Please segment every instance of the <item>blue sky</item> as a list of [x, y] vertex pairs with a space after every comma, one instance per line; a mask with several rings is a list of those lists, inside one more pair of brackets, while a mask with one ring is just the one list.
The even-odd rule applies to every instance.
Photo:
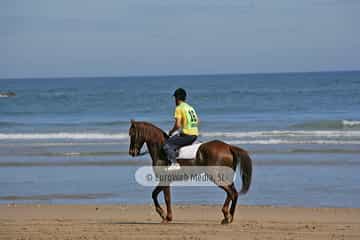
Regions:
[[60, 0], [1, 0], [0, 8], [0, 78], [33, 77], [153, 75], [219, 73], [282, 72], [336, 70], [360, 70], [360, 0], [213, 0]]

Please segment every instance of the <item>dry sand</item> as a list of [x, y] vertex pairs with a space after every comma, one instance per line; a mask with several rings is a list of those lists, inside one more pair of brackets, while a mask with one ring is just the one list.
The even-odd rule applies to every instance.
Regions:
[[234, 222], [229, 225], [221, 225], [222, 214], [220, 210], [222, 206], [173, 205], [174, 222], [166, 224], [160, 224], [160, 218], [155, 212], [152, 205], [31, 205], [0, 205], [0, 239], [158, 239], [282, 239], [360, 239], [360, 209], [330, 208], [296, 208], [284, 207], [238, 206]]

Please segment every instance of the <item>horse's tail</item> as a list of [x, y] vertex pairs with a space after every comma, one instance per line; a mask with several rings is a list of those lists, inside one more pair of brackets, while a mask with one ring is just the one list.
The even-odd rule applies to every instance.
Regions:
[[230, 146], [230, 149], [233, 155], [236, 166], [240, 161], [240, 175], [242, 179], [242, 187], [239, 193], [243, 194], [247, 193], [250, 187], [252, 175], [252, 161], [248, 153], [244, 150], [235, 146]]

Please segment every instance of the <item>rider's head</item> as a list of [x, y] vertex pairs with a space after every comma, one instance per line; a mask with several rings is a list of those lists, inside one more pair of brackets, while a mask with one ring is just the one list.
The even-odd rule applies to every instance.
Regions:
[[186, 95], [187, 95], [185, 90], [183, 88], [179, 88], [177, 89], [176, 89], [173, 95], [175, 98], [176, 105], [179, 105], [180, 103], [185, 101], [186, 99]]

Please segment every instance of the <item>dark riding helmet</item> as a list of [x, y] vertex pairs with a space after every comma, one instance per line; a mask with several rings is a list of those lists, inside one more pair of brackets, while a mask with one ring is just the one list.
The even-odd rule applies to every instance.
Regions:
[[177, 89], [176, 89], [173, 95], [176, 99], [180, 100], [185, 101], [186, 97], [186, 95], [187, 95], [185, 90], [183, 88], [179, 88]]

